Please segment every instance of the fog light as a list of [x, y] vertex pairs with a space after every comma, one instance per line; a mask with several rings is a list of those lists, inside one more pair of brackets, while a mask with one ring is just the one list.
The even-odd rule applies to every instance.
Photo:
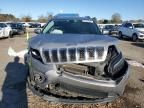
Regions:
[[44, 82], [46, 78], [45, 79], [44, 75], [37, 73], [35, 74], [34, 75], [34, 79], [36, 83], [43, 83]]

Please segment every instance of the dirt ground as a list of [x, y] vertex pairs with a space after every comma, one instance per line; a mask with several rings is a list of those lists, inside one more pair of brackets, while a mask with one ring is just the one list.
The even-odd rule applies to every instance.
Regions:
[[[25, 107], [34, 108], [144, 108], [144, 68], [135, 66], [130, 66], [130, 76], [123, 96], [111, 103], [103, 104], [88, 104], [80, 105], [68, 104], [70, 105], [64, 104], [56, 104], [45, 101], [39, 97], [32, 94], [30, 90], [26, 88], [26, 81], [25, 83], [26, 77], [26, 71], [25, 67], [23, 63], [23, 59], [17, 59], [13, 57], [9, 57], [8, 54], [8, 50], [9, 46], [10, 46], [16, 50], [16, 52], [20, 51], [26, 48], [27, 46], [26, 35], [22, 35], [24, 36], [17, 36], [13, 38], [10, 38], [0, 39], [0, 108], [27, 108]], [[128, 60], [132, 60], [137, 61], [143, 64], [144, 64], [144, 42], [139, 42], [135, 43], [130, 41], [131, 40], [120, 40], [120, 42], [118, 45], [120, 49], [123, 53], [124, 57], [128, 59]], [[18, 76], [22, 76], [23, 77], [18, 77]], [[22, 83], [17, 83], [20, 82]]]

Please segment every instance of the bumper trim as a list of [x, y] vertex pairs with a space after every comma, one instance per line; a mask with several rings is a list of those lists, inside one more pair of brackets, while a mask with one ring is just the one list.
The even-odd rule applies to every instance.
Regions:
[[111, 94], [111, 93], [107, 96], [109, 97], [104, 98], [90, 99], [78, 99], [80, 98], [75, 99], [65, 98], [59, 97], [59, 98], [49, 94], [44, 94], [43, 91], [42, 91], [39, 89], [34, 89], [36, 88], [28, 83], [29, 89], [35, 94], [41, 97], [45, 100], [50, 102], [59, 103], [74, 104], [80, 104], [95, 103], [105, 103], [113, 101], [119, 97], [119, 95], [117, 94]]

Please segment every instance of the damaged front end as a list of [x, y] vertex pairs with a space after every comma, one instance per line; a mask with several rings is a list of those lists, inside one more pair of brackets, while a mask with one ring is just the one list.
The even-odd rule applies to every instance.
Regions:
[[115, 99], [119, 96], [122, 95], [129, 75], [128, 67], [127, 63], [122, 56], [121, 52], [118, 51], [115, 45], [103, 46], [97, 46], [91, 45], [87, 46], [60, 48], [54, 48], [48, 49], [45, 47], [39, 50], [31, 47], [30, 46], [29, 51], [25, 58], [27, 63], [29, 67], [29, 76], [28, 81], [29, 87], [33, 92], [42, 97], [46, 100], [54, 102], [71, 103], [90, 103], [105, 102], [109, 102]]

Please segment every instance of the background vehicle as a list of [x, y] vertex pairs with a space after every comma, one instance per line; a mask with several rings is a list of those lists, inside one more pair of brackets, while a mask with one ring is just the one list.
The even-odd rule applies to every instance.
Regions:
[[29, 27], [31, 25], [27, 22], [18, 22], [22, 24], [23, 24], [24, 27]]
[[42, 28], [47, 24], [45, 23], [39, 23], [41, 24], [41, 28]]
[[105, 34], [112, 35], [113, 34], [117, 34], [118, 32], [118, 26], [116, 25], [105, 25], [103, 29], [102, 28], [102, 33]]
[[37, 23], [29, 23], [30, 27], [29, 25], [29, 28], [41, 28], [41, 24]]
[[7, 23], [7, 25], [8, 25], [12, 28], [13, 34], [13, 35], [18, 34], [24, 34], [26, 32], [26, 28], [22, 25], [24, 24], [18, 23]]
[[119, 29], [119, 37], [121, 38], [126, 37], [131, 38], [133, 41], [137, 41], [139, 39], [144, 40], [144, 24], [142, 23], [134, 23], [126, 22], [122, 24], [122, 25]]
[[11, 27], [10, 27], [4, 23], [0, 23], [0, 37], [13, 37], [12, 34], [13, 34], [12, 31]]

